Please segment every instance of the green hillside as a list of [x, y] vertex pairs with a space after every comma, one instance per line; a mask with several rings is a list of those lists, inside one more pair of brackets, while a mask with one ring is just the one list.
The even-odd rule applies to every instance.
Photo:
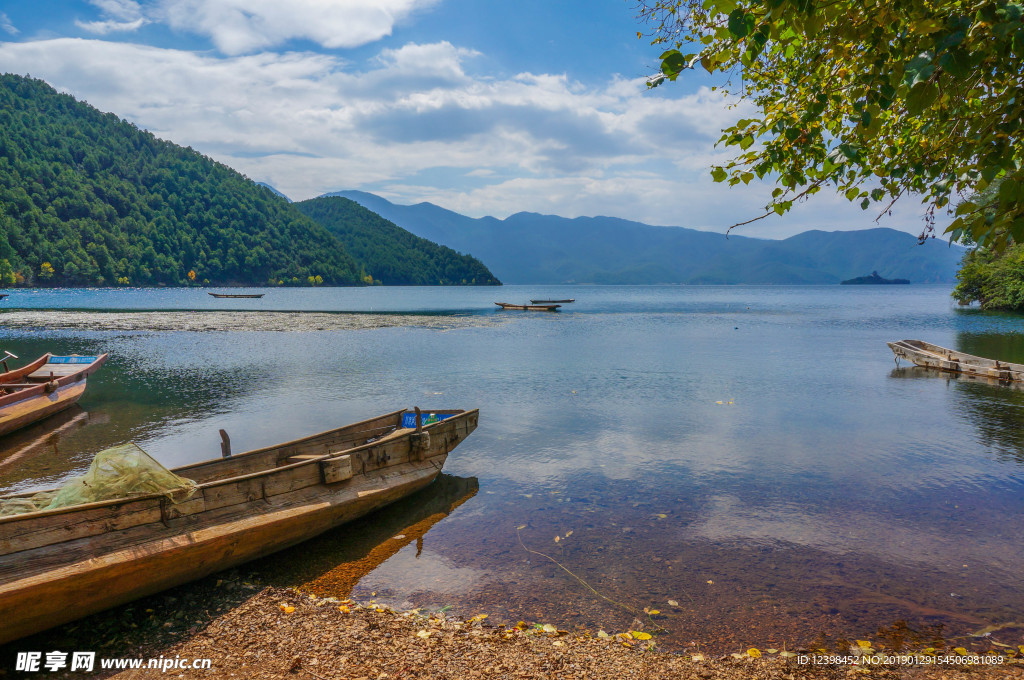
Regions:
[[343, 242], [357, 260], [361, 262], [374, 279], [388, 285], [500, 285], [499, 281], [479, 260], [414, 235], [347, 198], [335, 197], [321, 197], [293, 204], [303, 213], [322, 225]]
[[206, 281], [216, 284], [306, 283], [309, 276], [320, 276], [325, 284], [359, 284], [360, 267], [334, 236], [266, 188], [260, 187], [237, 172], [198, 153], [161, 140], [127, 122], [57, 92], [43, 81], [5, 74], [0, 77], [0, 286], [15, 284], [71, 286], [90, 285], [179, 285]]

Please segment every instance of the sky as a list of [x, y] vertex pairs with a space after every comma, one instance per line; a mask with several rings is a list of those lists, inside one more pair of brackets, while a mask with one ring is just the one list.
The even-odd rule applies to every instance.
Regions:
[[[0, 71], [32, 76], [182, 146], [188, 146], [298, 200], [348, 188], [370, 191], [402, 205], [427, 201], [467, 215], [504, 217], [522, 210], [569, 217], [607, 215], [654, 224], [718, 231], [761, 214], [774, 186], [766, 182], [730, 188], [710, 180], [709, 165], [729, 159], [731, 152], [715, 147], [721, 128], [741, 117], [748, 103], [725, 100], [707, 74], [690, 70], [677, 83], [648, 91], [645, 82], [661, 50], [642, 37], [634, 0], [0, 0]], [[904, 200], [885, 218], [824, 192], [789, 213], [739, 228], [738, 234], [777, 239], [811, 229], [838, 230], [889, 227], [919, 234], [924, 210], [915, 199]]]

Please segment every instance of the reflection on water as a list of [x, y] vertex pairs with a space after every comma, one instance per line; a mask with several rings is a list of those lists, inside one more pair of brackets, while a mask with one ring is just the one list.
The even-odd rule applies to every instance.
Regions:
[[[39, 457], [49, 468], [0, 467], [0, 483], [9, 488], [52, 483], [84, 466], [99, 449], [133, 439], [168, 466], [219, 456], [217, 429], [225, 428], [239, 451], [280, 442], [408, 406], [481, 408], [480, 426], [446, 461], [446, 473], [479, 480], [479, 492], [461, 503], [421, 495], [398, 509], [340, 529], [316, 549], [305, 543], [258, 568], [262, 574], [323, 592], [374, 593], [398, 605], [451, 606], [464, 614], [489, 613], [495, 622], [526, 620], [614, 629], [632, 628], [636, 610], [659, 609], [667, 646], [685, 647], [695, 640], [713, 649], [798, 645], [824, 635], [868, 637], [897, 620], [961, 635], [991, 623], [1024, 620], [1024, 546], [1024, 463], [1019, 390], [894, 367], [886, 341], [914, 337], [972, 353], [1022, 361], [1018, 317], [959, 312], [944, 287], [665, 287], [511, 287], [502, 295], [514, 299], [577, 298], [572, 308], [556, 315], [491, 313], [491, 290], [387, 290], [356, 300], [357, 292], [290, 291], [273, 303], [279, 310], [357, 308], [465, 313], [473, 322], [432, 326], [410, 317], [397, 325], [359, 330], [160, 332], [74, 328], [0, 329], [0, 345], [18, 354], [111, 352], [111, 361], [91, 379], [81, 408], [106, 424], [70, 427]], [[174, 291], [150, 308], [210, 308], [203, 291]], [[113, 304], [110, 294], [67, 293], [78, 309]], [[623, 609], [601, 598], [525, 545], [556, 560]], [[35, 301], [45, 307], [61, 296], [52, 291]]]
[[268, 581], [279, 585], [297, 587], [319, 596], [347, 598], [360, 579], [407, 547], [413, 549], [417, 560], [422, 557], [424, 537], [431, 528], [476, 494], [479, 488], [478, 480], [441, 474], [434, 482], [425, 488], [370, 515], [333, 530], [293, 548], [256, 562], [247, 567]]

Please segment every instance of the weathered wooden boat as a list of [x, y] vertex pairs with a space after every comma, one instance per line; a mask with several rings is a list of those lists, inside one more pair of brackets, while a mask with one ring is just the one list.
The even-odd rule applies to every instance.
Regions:
[[227, 294], [207, 293], [211, 296], [217, 298], [248, 298], [253, 299], [257, 298], [261, 298], [266, 294]]
[[[477, 427], [478, 411], [436, 411], [420, 418], [419, 411], [403, 410], [294, 441], [230, 456], [230, 441], [222, 430], [222, 458], [176, 468], [173, 472], [198, 483], [193, 495], [176, 503], [164, 494], [150, 494], [0, 517], [0, 613], [0, 643], [11, 640], [196, 579], [291, 546], [423, 488], [437, 477], [449, 452]], [[17, 493], [3, 500], [31, 496]]]
[[1024, 365], [985, 358], [967, 354], [918, 340], [902, 340], [900, 341], [887, 343], [897, 358], [905, 358], [918, 366], [974, 376], [994, 379], [1003, 382], [1024, 382]]
[[87, 377], [100, 368], [107, 359], [107, 354], [96, 356], [56, 356], [48, 354], [25, 367], [0, 375], [0, 436], [47, 417], [77, 403], [86, 389]]
[[574, 303], [576, 299], [562, 299], [560, 300], [531, 300], [531, 304], [549, 304], [556, 303], [560, 304], [565, 303]]
[[508, 303], [496, 302], [494, 303], [503, 309], [514, 310], [541, 311], [555, 312], [559, 309], [560, 305], [556, 304], [530, 305], [520, 305]]

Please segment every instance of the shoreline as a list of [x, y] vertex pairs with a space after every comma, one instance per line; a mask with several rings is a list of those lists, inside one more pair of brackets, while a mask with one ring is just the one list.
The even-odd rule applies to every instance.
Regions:
[[[483, 611], [467, 619], [436, 612], [394, 609], [374, 603], [312, 595], [293, 588], [255, 585], [231, 570], [0, 647], [0, 677], [39, 678], [206, 678], [236, 677], [257, 680], [290, 677], [318, 680], [393, 680], [417, 678], [542, 678], [607, 680], [633, 678], [793, 680], [797, 678], [845, 678], [867, 673], [880, 677], [937, 680], [966, 675], [983, 678], [1024, 678], [1024, 648], [981, 638], [970, 649], [946, 647], [896, 650], [874, 641], [843, 642], [830, 649], [739, 649], [723, 654], [698, 651], [675, 653], [660, 648], [656, 631], [566, 631], [549, 624], [519, 622], [513, 626], [493, 625]], [[95, 671], [21, 673], [13, 670], [18, 651], [94, 651], [97, 659], [141, 659], [173, 666], [168, 670], [100, 670], [98, 660]], [[977, 665], [951, 663], [948, 659], [959, 654], [984, 655], [996, 653], [1002, 662]], [[931, 663], [881, 663], [887, 658], [917, 654]], [[194, 660], [209, 660], [209, 669], [183, 667]], [[842, 663], [814, 663], [843, 655]]]

